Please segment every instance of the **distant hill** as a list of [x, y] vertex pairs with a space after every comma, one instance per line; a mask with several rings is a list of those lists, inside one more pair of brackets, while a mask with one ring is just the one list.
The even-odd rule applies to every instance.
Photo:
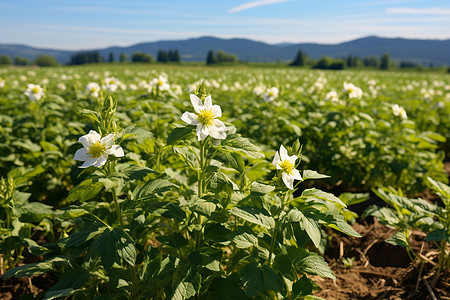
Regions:
[[[367, 56], [380, 56], [384, 53], [389, 53], [392, 59], [398, 61], [406, 61], [428, 65], [432, 64], [436, 66], [445, 65], [450, 65], [450, 40], [425, 40], [394, 38], [384, 38], [372, 36], [337, 44], [327, 44], [305, 43], [294, 44], [290, 43], [282, 43], [274, 45], [246, 39], [223, 39], [212, 37], [203, 37], [184, 40], [162, 41], [141, 43], [126, 47], [112, 47], [101, 49], [91, 49], [100, 51], [101, 55], [106, 59], [109, 53], [113, 52], [117, 61], [120, 54], [124, 53], [131, 57], [132, 53], [138, 51], [152, 54], [155, 58], [158, 50], [178, 49], [183, 61], [204, 61], [209, 50], [220, 50], [237, 55], [241, 61], [260, 62], [292, 61], [299, 49], [308, 54], [310, 58], [317, 59], [324, 55], [336, 58], [341, 58], [350, 55], [355, 55], [363, 58]], [[71, 55], [78, 52], [49, 49], [40, 49], [22, 45], [0, 44], [0, 54], [7, 54], [12, 58], [17, 55], [32, 60], [41, 54], [47, 54], [55, 56], [60, 63], [64, 64], [69, 62]]]

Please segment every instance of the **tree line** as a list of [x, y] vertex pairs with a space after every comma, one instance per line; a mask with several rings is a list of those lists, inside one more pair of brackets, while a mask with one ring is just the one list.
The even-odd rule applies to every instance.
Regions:
[[338, 59], [324, 56], [317, 60], [312, 60], [308, 58], [308, 55], [301, 50], [299, 50], [294, 59], [290, 64], [290, 66], [309, 66], [314, 69], [332, 69], [339, 70], [347, 68], [376, 68], [384, 70], [397, 67], [404, 68], [412, 68], [421, 67], [421, 65], [413, 62], [402, 61], [398, 64], [391, 60], [390, 54], [385, 53], [379, 57], [375, 56], [369, 56], [362, 58], [352, 55], [348, 55], [347, 57]]

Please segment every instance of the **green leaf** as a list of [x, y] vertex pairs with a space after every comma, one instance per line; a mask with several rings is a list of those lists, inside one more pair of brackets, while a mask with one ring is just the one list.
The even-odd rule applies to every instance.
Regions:
[[138, 180], [142, 181], [148, 174], [157, 174], [157, 172], [156, 172], [151, 169], [147, 167], [138, 166], [133, 164], [120, 164], [116, 166], [117, 173], [118, 172], [123, 177], [124, 177], [130, 180]]
[[63, 277], [53, 286], [47, 292], [44, 299], [55, 299], [59, 297], [66, 297], [72, 295], [81, 290], [84, 285], [90, 278], [90, 273], [86, 269], [80, 268], [76, 268], [65, 273]]
[[303, 180], [312, 179], [318, 179], [329, 178], [330, 176], [322, 174], [319, 174], [318, 172], [311, 170], [305, 170], [304, 169], [302, 178]]
[[184, 246], [188, 245], [188, 240], [185, 239], [182, 234], [175, 232], [177, 233], [171, 234], [173, 235], [168, 235], [157, 237], [156, 238], [158, 241], [164, 244], [166, 244], [174, 248], [180, 248]]
[[358, 204], [368, 200], [370, 195], [369, 193], [343, 193], [339, 195], [339, 199], [348, 206]]
[[384, 241], [395, 246], [407, 247], [409, 244], [408, 236], [407, 236], [406, 232], [400, 231], [391, 236]]
[[343, 206], [343, 208], [347, 206], [338, 198], [332, 194], [313, 188], [312, 189], [308, 189], [304, 190], [301, 196], [307, 198], [308, 200], [312, 198], [313, 199], [318, 199], [333, 202]]
[[193, 196], [190, 202], [189, 203], [190, 210], [198, 213], [205, 216], [210, 217], [213, 212], [214, 212], [216, 208], [216, 204], [207, 201]]
[[124, 140], [128, 139], [132, 139], [136, 140], [141, 141], [145, 139], [153, 137], [153, 134], [149, 131], [143, 128], [137, 127], [133, 125], [127, 127], [122, 130], [115, 136], [116, 142], [117, 144], [121, 144]]
[[130, 266], [134, 266], [137, 253], [132, 239], [122, 228], [114, 228], [113, 230], [105, 229], [101, 235], [92, 244], [89, 250], [89, 255], [92, 257], [100, 257], [103, 265], [108, 271], [114, 263], [121, 265], [121, 259], [128, 263]]
[[[187, 147], [175, 147], [174, 146], [173, 151], [181, 156], [187, 164], [194, 168], [198, 168], [199, 166], [199, 162], [197, 158], [197, 157], [199, 154], [200, 153], [195, 154]], [[199, 152], [198, 149], [194, 148], [194, 151]]]
[[136, 194], [134, 196], [134, 200], [144, 200], [154, 198], [156, 195], [161, 194], [170, 190], [177, 186], [169, 181], [164, 179], [156, 179], [151, 181], [147, 181], [141, 188], [137, 190]]
[[230, 195], [234, 192], [233, 183], [224, 173], [220, 172], [215, 172], [211, 177], [208, 185], [210, 190], [214, 193], [221, 193], [219, 192], [224, 191]]
[[275, 226], [275, 222], [274, 220], [265, 209], [260, 209], [252, 207], [242, 206], [244, 207], [233, 207], [230, 212], [234, 215], [254, 224], [260, 225], [269, 229], [273, 229]]
[[75, 218], [91, 213], [86, 210], [81, 208], [75, 208], [75, 206], [69, 206], [71, 207], [64, 208], [62, 209], [63, 213], [58, 216], [59, 217], [63, 219], [71, 219]]
[[313, 215], [310, 217], [306, 216], [300, 211], [294, 208], [290, 210], [286, 217], [287, 221], [288, 219], [288, 224], [295, 222], [299, 222], [301, 229], [305, 230], [314, 245], [318, 248], [320, 247], [321, 237], [320, 227], [317, 218]]
[[352, 228], [345, 220], [344, 216], [340, 215], [337, 211], [330, 211], [326, 213], [322, 213], [318, 214], [319, 222], [323, 222], [325, 225], [342, 232], [348, 235], [356, 237], [361, 237], [361, 235]]
[[253, 193], [255, 193], [263, 195], [267, 194], [273, 191], [276, 188], [273, 186], [264, 184], [257, 182], [252, 182], [250, 190]]
[[256, 159], [264, 157], [264, 153], [256, 146], [247, 139], [236, 134], [229, 134], [226, 139], [221, 142], [221, 147], [228, 151], [234, 152], [238, 152], [242, 153], [251, 158], [255, 158]]
[[292, 292], [294, 296], [304, 296], [312, 294], [312, 293], [314, 289], [314, 282], [311, 280], [305, 275], [303, 275], [300, 279], [295, 282], [292, 287]]
[[250, 233], [244, 232], [240, 233], [234, 232], [230, 234], [230, 238], [231, 238], [233, 243], [235, 243], [236, 247], [241, 249], [245, 249], [250, 247], [255, 246], [258, 244], [258, 238], [254, 235]]
[[190, 268], [187, 264], [180, 263], [174, 273], [173, 277], [172, 286], [173, 294], [169, 299], [176, 300], [182, 300], [187, 299], [193, 297], [196, 293], [200, 286], [201, 278], [199, 274], [195, 270]]
[[446, 231], [443, 229], [437, 229], [427, 234], [426, 239], [428, 241], [439, 241], [446, 240], [448, 244], [449, 242], [450, 244], [450, 232]]
[[240, 299], [244, 300], [249, 299], [245, 294], [238, 283], [229, 278], [216, 277], [211, 284], [207, 291], [206, 290], [205, 300], [235, 300]]
[[307, 274], [316, 275], [329, 278], [335, 279], [335, 277], [328, 265], [324, 260], [324, 258], [314, 253], [310, 253], [308, 250], [302, 250], [304, 256], [298, 260], [295, 264], [301, 271]]
[[254, 297], [261, 293], [265, 293], [269, 290], [277, 291], [279, 287], [279, 282], [277, 274], [267, 265], [259, 266], [256, 262], [252, 262], [244, 267], [241, 272], [241, 278], [244, 283], [245, 289], [245, 294], [249, 297]]
[[88, 178], [73, 188], [69, 193], [68, 197], [66, 198], [66, 202], [71, 203], [76, 201], [83, 202], [89, 200], [93, 198], [103, 189], [103, 185], [102, 183], [97, 181], [95, 182], [94, 183], [92, 178]]
[[14, 250], [20, 247], [29, 247], [33, 246], [38, 247], [40, 246], [34, 241], [30, 239], [24, 237], [18, 236], [9, 236], [1, 240], [0, 247], [0, 253], [4, 253], [8, 251]]
[[436, 181], [429, 177], [427, 177], [427, 180], [431, 183], [434, 190], [442, 197], [447, 199], [447, 201], [450, 201], [450, 186], [438, 181]]
[[7, 279], [14, 276], [14, 277], [19, 278], [28, 277], [32, 275], [37, 275], [45, 273], [56, 269], [57, 266], [70, 266], [69, 258], [62, 256], [56, 256], [40, 262], [33, 263], [27, 264], [8, 270], [3, 276], [3, 278]]
[[176, 143], [190, 133], [197, 127], [193, 125], [188, 125], [184, 127], [178, 127], [173, 129], [169, 135], [167, 139], [167, 143], [168, 145], [172, 145]]

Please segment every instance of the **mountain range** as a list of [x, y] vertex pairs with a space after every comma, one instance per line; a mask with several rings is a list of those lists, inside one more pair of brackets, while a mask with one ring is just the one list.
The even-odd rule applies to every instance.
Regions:
[[[156, 56], [158, 50], [178, 49], [183, 61], [205, 61], [208, 50], [222, 50], [236, 55], [241, 61], [262, 62], [289, 61], [293, 60], [298, 50], [301, 50], [313, 59], [317, 59], [324, 55], [336, 58], [343, 58], [349, 55], [356, 56], [363, 58], [367, 56], [380, 56], [384, 53], [389, 53], [392, 59], [398, 62], [404, 61], [427, 65], [431, 64], [435, 66], [450, 65], [450, 39], [444, 40], [427, 40], [396, 38], [386, 38], [370, 36], [337, 44], [295, 43], [269, 44], [242, 38], [224, 39], [212, 37], [204, 37], [181, 40], [169, 40], [141, 43], [126, 47], [117, 46], [100, 49], [93, 49], [84, 51], [99, 51], [102, 57], [107, 58], [110, 52], [114, 53], [116, 61], [121, 53], [125, 53], [130, 57], [135, 52], [144, 52]], [[24, 45], [0, 44], [0, 55], [5, 54], [11, 57], [18, 56], [34, 60], [38, 55], [45, 54], [54, 56], [61, 64], [69, 63], [71, 55], [81, 51], [74, 51], [36, 48]]]

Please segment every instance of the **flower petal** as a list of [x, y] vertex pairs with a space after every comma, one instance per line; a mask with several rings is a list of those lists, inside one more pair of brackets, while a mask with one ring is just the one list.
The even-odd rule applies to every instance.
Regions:
[[182, 120], [187, 123], [191, 125], [195, 125], [199, 124], [199, 122], [195, 114], [185, 111], [181, 117]]
[[203, 127], [207, 127], [202, 125], [204, 124], [202, 124], [201, 123], [197, 125], [196, 132], [198, 137], [198, 141], [204, 140], [208, 135], [203, 133]]
[[108, 134], [107, 136], [103, 137], [100, 141], [100, 143], [106, 147], [106, 149], [108, 149], [112, 147], [113, 145], [114, 139], [114, 135], [112, 134]]
[[287, 158], [287, 159], [291, 164], [295, 165], [295, 161], [296, 161], [298, 157], [295, 155], [293, 155]]
[[82, 148], [77, 150], [74, 156], [74, 160], [81, 161], [86, 161], [88, 157], [87, 152], [88, 154], [88, 150], [86, 148]]
[[88, 149], [94, 143], [98, 141], [100, 141], [101, 137], [96, 131], [93, 130], [89, 130], [91, 131], [87, 134], [79, 138], [78, 142], [82, 143], [83, 146]]
[[289, 189], [293, 190], [293, 184], [294, 180], [293, 176], [290, 175], [284, 172], [282, 174], [282, 179], [285, 184]]
[[280, 147], [280, 155], [281, 161], [283, 161], [289, 159], [289, 157], [286, 149], [282, 144]]
[[212, 100], [211, 95], [210, 95], [206, 97], [204, 103], [204, 107], [205, 105], [207, 109], [210, 110], [212, 106]]
[[296, 169], [294, 169], [293, 172], [293, 178], [297, 180], [302, 180], [302, 178], [298, 170]]
[[279, 164], [281, 161], [278, 150], [275, 155], [272, 163], [277, 169], [281, 169], [281, 166], [280, 168]]
[[95, 167], [100, 167], [104, 165], [106, 163], [108, 155], [106, 154], [101, 156], [100, 156], [93, 165]]
[[112, 145], [110, 149], [106, 152], [108, 152], [108, 154], [114, 155], [116, 157], [122, 157], [124, 156], [124, 152], [121, 146], [117, 145]]
[[88, 157], [84, 163], [80, 166], [78, 167], [81, 168], [86, 168], [91, 166], [95, 163], [97, 159], [96, 158]]
[[213, 114], [214, 118], [220, 118], [222, 115], [221, 107], [218, 105], [213, 105], [211, 109], [211, 110]]
[[200, 107], [204, 106], [203, 105], [202, 100], [199, 98], [194, 94], [190, 94], [190, 99], [196, 113], [200, 113], [201, 109]]

